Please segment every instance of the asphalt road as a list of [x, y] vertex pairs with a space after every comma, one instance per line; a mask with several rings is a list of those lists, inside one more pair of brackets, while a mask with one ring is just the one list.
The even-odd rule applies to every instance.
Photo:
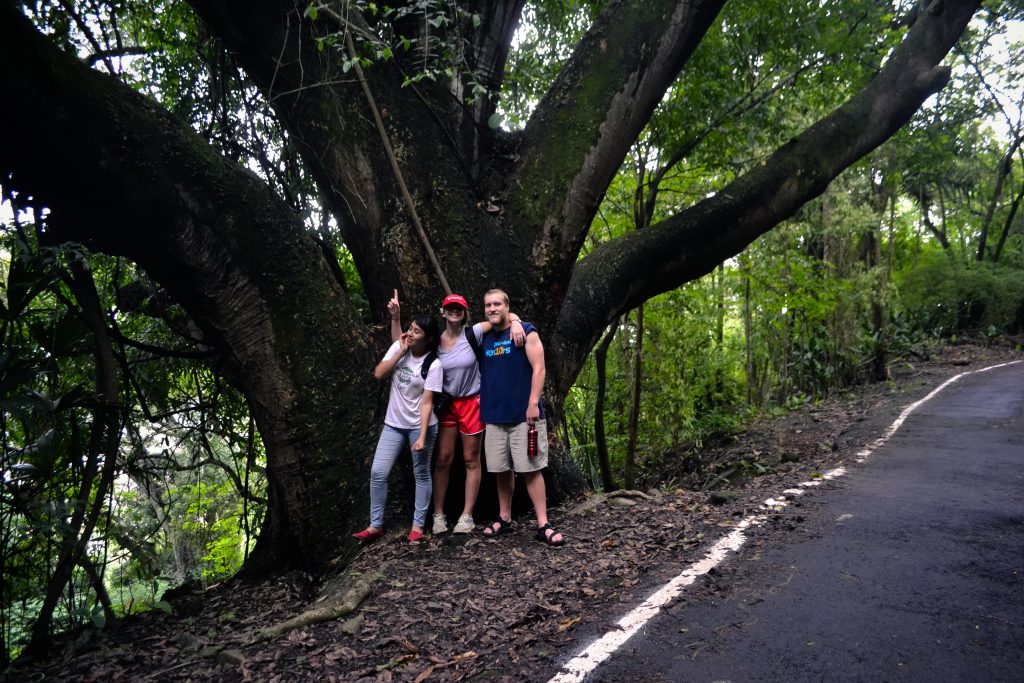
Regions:
[[888, 442], [830, 486], [799, 498], [800, 530], [786, 533], [771, 525], [751, 531], [751, 542], [727, 562], [718, 578], [713, 571], [665, 609], [586, 679], [592, 681], [1024, 681], [1024, 363], [966, 376], [917, 409]]

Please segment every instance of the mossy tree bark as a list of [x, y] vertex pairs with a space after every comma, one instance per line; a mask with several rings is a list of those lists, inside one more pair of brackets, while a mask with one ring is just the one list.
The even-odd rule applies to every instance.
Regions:
[[[483, 290], [498, 285], [510, 292], [514, 309], [537, 324], [545, 341], [548, 369], [547, 401], [558, 411], [578, 371], [606, 325], [644, 301], [708, 272], [820, 193], [836, 175], [890, 137], [949, 76], [939, 65], [980, 3], [976, 0], [929, 2], [901, 46], [861, 93], [715, 195], [657, 224], [601, 245], [580, 260], [581, 247], [606, 189], [650, 116], [725, 3], [721, 0], [612, 0], [603, 10], [521, 132], [503, 133], [486, 126], [495, 104], [484, 98], [468, 108], [440, 83], [404, 89], [400, 60], [375, 64], [366, 74], [424, 225], [451, 285], [478, 305]], [[316, 568], [353, 549], [344, 539], [365, 521], [368, 466], [381, 418], [381, 389], [369, 376], [385, 340], [366, 327], [297, 215], [254, 176], [219, 155], [160, 107], [57, 50], [22, 17], [15, 2], [0, 3], [0, 85], [7, 101], [0, 111], [2, 181], [51, 211], [46, 235], [133, 259], [169, 290], [223, 351], [236, 381], [248, 396], [268, 453], [269, 513], [251, 567], [266, 569], [294, 563]], [[195, 10], [263, 92], [301, 151], [358, 267], [371, 307], [381, 310], [397, 285], [407, 312], [435, 310], [441, 290], [415, 238], [360, 85], [329, 53], [317, 50], [316, 37], [344, 28], [328, 12], [305, 18], [306, 2], [295, 0], [190, 0]], [[480, 28], [467, 27], [471, 64], [498, 90], [522, 0], [464, 3], [480, 15]], [[557, 494], [574, 492], [583, 482], [564, 456], [555, 463]], [[367, 27], [353, 10], [348, 16], [356, 30]]]

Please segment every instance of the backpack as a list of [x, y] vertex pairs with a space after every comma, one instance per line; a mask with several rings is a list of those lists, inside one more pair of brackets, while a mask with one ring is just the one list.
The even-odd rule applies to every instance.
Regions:
[[476, 356], [478, 363], [482, 360], [483, 355], [483, 351], [474, 334], [471, 326], [467, 326], [464, 330], [464, 333], [471, 348]]
[[[440, 416], [450, 403], [453, 397], [442, 389], [442, 391], [434, 394], [432, 408], [434, 413]], [[420, 373], [423, 380], [426, 381], [431, 364], [438, 359], [436, 351], [430, 351], [424, 359], [422, 364]]]
[[430, 351], [425, 358], [421, 366], [421, 378], [426, 380], [431, 365], [438, 357], [436, 351]]
[[[464, 330], [464, 334], [479, 363], [482, 358], [483, 351], [473, 332], [471, 327], [467, 326]], [[421, 377], [426, 380], [431, 364], [438, 358], [437, 351], [430, 351], [427, 355], [421, 367]]]

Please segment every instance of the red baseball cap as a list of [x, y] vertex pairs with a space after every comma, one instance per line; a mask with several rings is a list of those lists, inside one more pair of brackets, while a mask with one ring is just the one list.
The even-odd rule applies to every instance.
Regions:
[[468, 305], [464, 297], [458, 294], [450, 294], [443, 299], [442, 308], [453, 305], [460, 306], [468, 311]]

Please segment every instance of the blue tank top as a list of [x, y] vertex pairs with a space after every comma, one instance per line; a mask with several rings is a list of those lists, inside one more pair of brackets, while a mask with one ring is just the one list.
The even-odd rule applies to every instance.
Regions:
[[[481, 381], [481, 418], [486, 424], [516, 424], [525, 422], [531, 388], [533, 371], [524, 347], [516, 347], [510, 339], [510, 328], [500, 332], [493, 331], [483, 336], [481, 343], [482, 358], [480, 363]], [[527, 336], [538, 331], [531, 323], [523, 322], [523, 328]], [[546, 415], [541, 404], [540, 413], [542, 420]]]

